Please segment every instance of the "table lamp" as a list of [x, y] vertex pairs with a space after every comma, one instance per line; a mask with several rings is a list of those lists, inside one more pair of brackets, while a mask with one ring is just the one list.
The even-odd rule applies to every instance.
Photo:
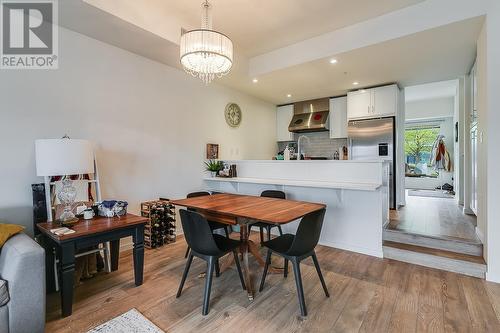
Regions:
[[[61, 139], [44, 139], [35, 141], [36, 166], [37, 176], [51, 177], [52, 176], [67, 176], [94, 173], [94, 155], [91, 142], [86, 140], [76, 140], [65, 137]], [[58, 194], [58, 198], [64, 205], [64, 210], [59, 219], [63, 223], [75, 220], [75, 216], [72, 211], [72, 206], [76, 197], [76, 190], [69, 178], [64, 178], [62, 187]], [[48, 197], [46, 202], [50, 203], [50, 197]]]

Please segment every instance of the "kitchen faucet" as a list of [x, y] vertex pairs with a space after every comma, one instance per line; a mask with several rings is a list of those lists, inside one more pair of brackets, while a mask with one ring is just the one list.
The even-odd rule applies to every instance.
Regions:
[[[301, 151], [301, 139], [305, 138], [306, 140], [307, 138], [307, 142], [310, 143], [310, 138], [304, 135], [300, 135], [297, 141], [297, 160], [298, 160], [302, 159], [300, 157], [302, 152]], [[304, 153], [304, 157], [305, 159], [305, 155]]]

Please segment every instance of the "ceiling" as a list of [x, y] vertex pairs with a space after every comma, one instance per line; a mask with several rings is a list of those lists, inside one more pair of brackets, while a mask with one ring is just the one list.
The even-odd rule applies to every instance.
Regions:
[[[235, 51], [249, 57], [257, 55], [328, 32], [397, 10], [424, 1], [422, 0], [386, 0], [382, 1], [364, 0], [260, 0], [209, 0], [212, 5], [213, 24], [214, 28], [228, 35], [233, 41], [235, 45]], [[130, 22], [155, 33], [164, 36], [169, 29], [177, 23], [187, 30], [200, 27], [201, 11], [202, 0], [150, 0], [146, 1], [128, 0], [111, 1], [107, 0], [85, 0], [86, 2], [120, 17]], [[180, 36], [180, 28], [174, 32]]]
[[[476, 41], [483, 23], [483, 18], [475, 18], [378, 44], [334, 56], [339, 62], [333, 65], [329, 63], [329, 58], [319, 60], [273, 72], [260, 77], [258, 84], [246, 83], [247, 89], [260, 98], [280, 104], [314, 98], [343, 95], [349, 90], [364, 88], [383, 84], [396, 82], [402, 87], [444, 80], [455, 79], [459, 76], [467, 73], [472, 66], [475, 57]], [[360, 82], [355, 87], [352, 82]], [[287, 94], [291, 94], [292, 98], [287, 98]]]
[[454, 97], [457, 93], [458, 84], [458, 80], [450, 80], [446, 81], [443, 81], [411, 86], [405, 88], [405, 101], [410, 102], [433, 99], [440, 98]]
[[[341, 95], [354, 88], [352, 81], [361, 82], [356, 88], [368, 87], [396, 81], [403, 87], [437, 81], [455, 79], [469, 70], [475, 57], [475, 44], [484, 20], [480, 17], [461, 21], [411, 35], [336, 55], [337, 64], [331, 65], [328, 59], [322, 59], [275, 71], [257, 78], [259, 82], [254, 84], [248, 73], [248, 59], [252, 56], [330, 31], [421, 2], [421, 0], [386, 0], [382, 1], [364, 0], [317, 0], [313, 1], [299, 0], [248, 1], [240, 0], [212, 0], [214, 28], [229, 35], [235, 43], [235, 60], [231, 74], [216, 81], [274, 104], [282, 104], [311, 98]], [[146, 1], [128, 0], [66, 0], [59, 2], [60, 19], [59, 24], [70, 29], [170, 66], [180, 68], [178, 41], [181, 28], [198, 28], [201, 15], [201, 0], [150, 0]]]

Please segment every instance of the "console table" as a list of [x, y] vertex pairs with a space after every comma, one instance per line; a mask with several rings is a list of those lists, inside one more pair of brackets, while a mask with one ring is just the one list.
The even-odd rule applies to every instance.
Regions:
[[111, 244], [111, 255], [112, 259], [111, 268], [112, 271], [118, 269], [119, 246], [119, 242], [121, 238], [132, 236], [133, 242], [133, 259], [134, 267], [135, 285], [139, 287], [143, 282], [144, 248], [144, 226], [149, 219], [131, 214], [126, 214], [125, 216], [109, 218], [105, 217], [96, 217], [90, 220], [82, 220], [69, 228], [76, 232], [70, 234], [59, 236], [49, 231], [60, 226], [55, 223], [39, 223], [37, 226], [41, 232], [44, 238], [43, 242], [46, 249], [46, 253], [52, 254], [52, 248], [55, 247], [60, 261], [61, 281], [61, 286], [60, 291], [61, 297], [62, 317], [70, 316], [72, 312], [73, 292], [73, 285], [75, 266], [75, 251], [93, 246], [109, 241]]

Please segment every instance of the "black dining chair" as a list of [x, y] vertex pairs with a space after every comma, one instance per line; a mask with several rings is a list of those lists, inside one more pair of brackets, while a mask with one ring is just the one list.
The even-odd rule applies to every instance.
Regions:
[[259, 291], [263, 290], [268, 268], [271, 262], [271, 254], [275, 253], [285, 258], [284, 276], [286, 279], [288, 270], [288, 261], [292, 262], [301, 313], [302, 316], [307, 316], [307, 311], [305, 301], [301, 275], [300, 270], [300, 262], [311, 256], [315, 267], [326, 296], [329, 297], [329, 293], [322, 275], [316, 254], [314, 250], [319, 240], [320, 235], [325, 213], [325, 209], [310, 213], [303, 217], [295, 235], [289, 234], [285, 234], [269, 241], [264, 242], [263, 245], [268, 248], [267, 256]]
[[182, 209], [180, 212], [181, 221], [187, 243], [191, 249], [182, 277], [176, 297], [180, 297], [187, 276], [194, 256], [207, 261], [207, 269], [203, 302], [202, 315], [207, 315], [209, 311], [209, 303], [212, 280], [216, 263], [220, 257], [232, 252], [235, 261], [241, 284], [244, 290], [246, 289], [236, 249], [240, 246], [240, 241], [228, 238], [218, 234], [213, 234], [206, 219], [201, 215], [193, 211]]
[[[249, 231], [250, 233], [253, 226], [258, 227], [260, 232], [260, 240], [262, 244], [264, 241], [263, 233], [263, 229], [266, 229], [268, 242], [270, 239], [271, 241], [271, 230], [273, 227], [277, 227], [279, 231], [280, 236], [283, 235], [282, 229], [280, 225], [269, 224], [264, 222], [256, 222], [249, 225]], [[273, 190], [266, 190], [261, 193], [260, 197], [265, 197], [281, 199], [286, 199], [286, 195], [283, 191]]]
[[[212, 231], [224, 229], [226, 236], [227, 237], [229, 238], [229, 234], [231, 233], [231, 228], [229, 225], [213, 221], [208, 221], [209, 226]], [[208, 192], [202, 191], [198, 192], [194, 192], [187, 194], [186, 198], [191, 198], [205, 196], [212, 195]], [[186, 250], [185, 257], [187, 259], [190, 249], [189, 245]], [[217, 276], [219, 274], [217, 269]], [[190, 210], [194, 210], [189, 208], [188, 208]]]

